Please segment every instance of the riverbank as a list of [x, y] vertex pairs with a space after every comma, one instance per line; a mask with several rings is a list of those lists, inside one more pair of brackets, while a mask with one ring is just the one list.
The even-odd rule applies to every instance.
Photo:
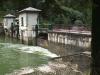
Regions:
[[[40, 41], [43, 43], [40, 43], [41, 45], [45, 47], [45, 48], [44, 48], [36, 46], [32, 46], [24, 45], [20, 43], [18, 43], [18, 40], [13, 39], [13, 40], [10, 38], [4, 37], [6, 38], [0, 38], [0, 57], [1, 55], [0, 61], [0, 65], [2, 65], [0, 69], [1, 75], [90, 75], [85, 73], [89, 72], [90, 68], [91, 59], [90, 54], [91, 56], [90, 52], [83, 52], [83, 55], [79, 54], [80, 55], [74, 55], [62, 57], [55, 59], [50, 59], [53, 58], [58, 57], [61, 55], [57, 54], [58, 55], [54, 54], [53, 49], [49, 47], [51, 49], [45, 49], [49, 46], [47, 42], [45, 41], [46, 42]], [[57, 45], [56, 51], [60, 51], [63, 49], [61, 48], [58, 50], [57, 48], [59, 48]], [[10, 74], [8, 73], [6, 72], [10, 72]], [[51, 44], [54, 45], [55, 47], [55, 44]], [[1, 64], [6, 63], [3, 65]], [[5, 69], [2, 69], [3, 68]]]
[[[13, 72], [14, 73], [8, 74], [6, 75], [90, 75], [90, 71], [89, 64], [88, 61], [86, 65], [85, 63], [83, 65], [82, 61], [82, 60], [80, 62], [80, 60], [76, 60], [82, 64], [80, 66], [79, 63], [75, 63], [74, 61], [74, 63], [70, 60], [73, 60], [68, 58], [69, 60], [66, 62], [62, 61], [62, 59], [58, 59], [51, 61], [48, 62], [48, 64], [43, 65], [36, 68], [26, 67], [20, 69]], [[81, 70], [80, 67], [84, 67], [84, 71]], [[85, 56], [80, 56], [83, 57], [80, 59], [84, 59], [82, 58]], [[84, 58], [87, 60], [90, 60], [86, 58]], [[83, 61], [83, 62], [87, 62], [85, 61]], [[87, 65], [87, 69], [86, 67]], [[79, 59], [79, 56], [78, 57]]]
[[82, 75], [81, 71], [78, 71], [77, 69], [77, 65], [76, 64], [72, 64], [68, 62], [66, 63], [62, 62], [64, 63], [58, 62], [60, 63], [56, 62], [55, 63], [53, 62], [49, 62], [48, 65], [41, 66], [37, 68], [31, 69], [33, 68], [25, 67], [27, 68], [22, 68], [19, 70], [12, 72], [14, 73], [8, 74], [6, 75]]

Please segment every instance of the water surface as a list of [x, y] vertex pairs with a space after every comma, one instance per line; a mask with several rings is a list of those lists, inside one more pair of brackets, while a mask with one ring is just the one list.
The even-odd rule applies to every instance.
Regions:
[[15, 70], [25, 67], [31, 67], [33, 68], [41, 65], [46, 64], [48, 63], [48, 59], [52, 57], [55, 57], [56, 55], [48, 51], [49, 50], [36, 46], [38, 47], [34, 46], [29, 46], [21, 44], [19, 41], [14, 39], [13, 41], [12, 39], [5, 37], [7, 38], [3, 37], [0, 37], [0, 75], [5, 75], [5, 74], [13, 72]]

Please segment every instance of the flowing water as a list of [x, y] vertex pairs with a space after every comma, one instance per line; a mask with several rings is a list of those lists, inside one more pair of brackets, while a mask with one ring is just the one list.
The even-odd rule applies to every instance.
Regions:
[[5, 75], [14, 71], [15, 70], [17, 70], [24, 67], [32, 67], [32, 68], [45, 64], [47, 64], [49, 60], [47, 59], [54, 57], [58, 56], [57, 55], [50, 52], [46, 49], [36, 46], [29, 46], [21, 44], [19, 41], [14, 39], [13, 41], [11, 38], [0, 37], [0, 75]]

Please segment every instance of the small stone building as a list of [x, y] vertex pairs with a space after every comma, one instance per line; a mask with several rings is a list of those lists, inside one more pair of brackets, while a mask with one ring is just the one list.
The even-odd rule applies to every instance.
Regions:
[[29, 7], [24, 9], [20, 11], [19, 12], [19, 31], [20, 39], [27, 42], [32, 42], [32, 40], [35, 36], [35, 31], [32, 30], [36, 27], [35, 26], [38, 22], [38, 17], [39, 13], [41, 10], [35, 8]]
[[10, 14], [8, 14], [4, 16], [4, 18], [3, 22], [4, 28], [9, 29], [10, 29], [12, 23], [14, 22], [15, 16]]
[[10, 29], [13, 22], [14, 24], [15, 16], [11, 14], [8, 14], [4, 16], [3, 23], [4, 28], [5, 32], [6, 35], [10, 35], [10, 31], [11, 33]]

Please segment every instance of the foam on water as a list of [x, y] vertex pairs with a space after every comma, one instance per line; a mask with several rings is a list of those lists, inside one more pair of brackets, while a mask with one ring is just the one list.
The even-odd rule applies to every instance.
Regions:
[[16, 48], [24, 46], [25, 45], [20, 44], [16, 44], [8, 43], [0, 43], [2, 45], [5, 47], [12, 48]]
[[29, 53], [33, 53], [38, 52], [42, 53], [46, 56], [51, 57], [58, 57], [56, 54], [52, 53], [47, 49], [37, 46], [29, 46], [21, 44], [17, 44], [7, 43], [0, 43], [1, 44], [5, 46], [3, 47], [10, 48], [15, 48], [23, 52]]
[[52, 53], [49, 51], [47, 51], [49, 50], [41, 47], [35, 46], [26, 46], [24, 47], [19, 48], [22, 52], [31, 53], [37, 52], [37, 51], [42, 53], [47, 56], [52, 57], [58, 57], [56, 54]]

